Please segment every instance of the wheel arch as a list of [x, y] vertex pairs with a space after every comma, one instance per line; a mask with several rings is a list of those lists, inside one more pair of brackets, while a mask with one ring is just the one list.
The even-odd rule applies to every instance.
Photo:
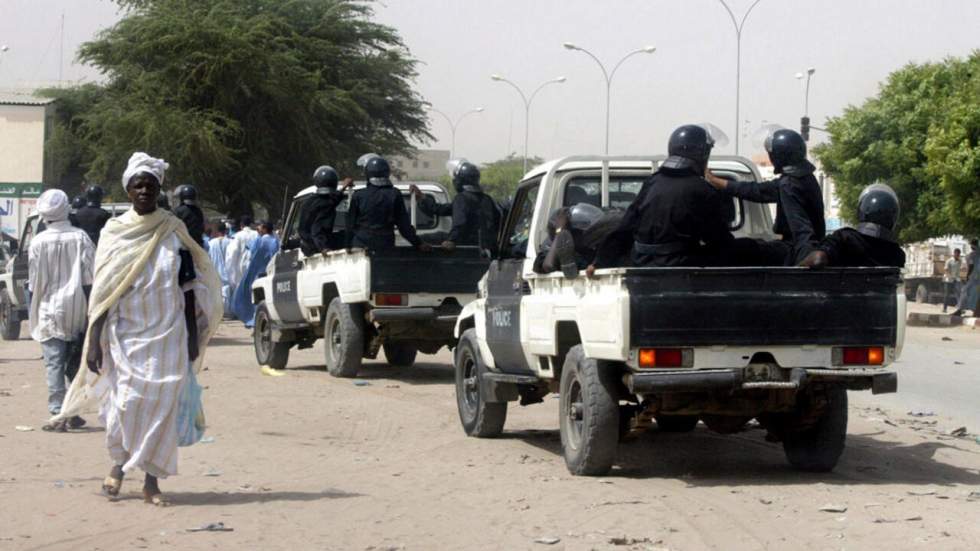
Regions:
[[568, 353], [572, 347], [582, 344], [581, 335], [577, 323], [572, 320], [564, 320], [556, 322], [555, 329], [555, 345], [556, 355], [553, 362], [555, 379], [560, 381], [561, 371]]

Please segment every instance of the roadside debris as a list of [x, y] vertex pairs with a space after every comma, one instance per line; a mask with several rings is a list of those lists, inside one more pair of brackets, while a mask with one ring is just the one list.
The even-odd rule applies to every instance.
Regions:
[[189, 532], [229, 532], [235, 529], [228, 527], [227, 528], [223, 522], [215, 522], [206, 524], [199, 527], [186, 529]]
[[843, 513], [847, 511], [847, 506], [843, 505], [833, 504], [827, 504], [819, 508], [819, 511], [823, 512], [838, 513]]
[[912, 496], [930, 496], [936, 494], [936, 490], [911, 490], [906, 493]]
[[953, 338], [947, 336], [943, 336], [941, 340], [944, 341], [952, 341], [955, 339], [951, 339]]
[[32, 427], [23, 425], [18, 425], [14, 427], [16, 431], [25, 432], [30, 432], [36, 430]]
[[966, 436], [968, 432], [966, 426], [962, 426], [957, 428], [949, 430], [945, 434], [949, 436], [957, 437], [961, 437]]
[[261, 371], [262, 375], [273, 377], [281, 377], [285, 375], [285, 373], [283, 373], [278, 370], [272, 368], [268, 366], [263, 366], [260, 371]]
[[910, 411], [906, 414], [913, 417], [928, 417], [935, 416], [935, 413], [932, 411]]
[[205, 472], [203, 476], [210, 477], [218, 477], [222, 475], [222, 472], [216, 469], [212, 468]]
[[558, 537], [547, 536], [543, 537], [535, 538], [534, 542], [540, 544], [549, 545], [553, 545], [558, 543], [562, 540]]
[[369, 386], [370, 382], [362, 380], [357, 380], [353, 382], [354, 386], [362, 387], [365, 386]]
[[624, 536], [620, 537], [613, 537], [609, 538], [608, 542], [613, 545], [620, 546], [635, 545], [643, 543], [651, 543], [650, 538], [646, 537], [639, 538], [635, 538]]
[[212, 436], [204, 436], [206, 437], [202, 437], [199, 443], [206, 444], [215, 442], [215, 438]]

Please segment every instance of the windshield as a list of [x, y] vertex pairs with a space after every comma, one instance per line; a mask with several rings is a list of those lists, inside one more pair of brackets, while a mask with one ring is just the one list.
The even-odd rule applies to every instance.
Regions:
[[[417, 208], [415, 228], [418, 230], [430, 230], [435, 229], [438, 225], [438, 217], [428, 215]], [[346, 229], [346, 219], [349, 203], [349, 193], [348, 199], [342, 202], [337, 208], [336, 218], [334, 227], [336, 231], [342, 231]], [[411, 214], [411, 195], [407, 190], [402, 192], [402, 197], [407, 211]], [[446, 200], [444, 195], [431, 192], [423, 192], [426, 196], [430, 196], [438, 203], [444, 203]]]

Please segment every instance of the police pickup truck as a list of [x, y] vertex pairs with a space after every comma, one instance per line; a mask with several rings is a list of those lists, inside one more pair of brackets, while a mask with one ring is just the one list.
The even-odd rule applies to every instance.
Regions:
[[[465, 305], [475, 298], [476, 283], [488, 267], [489, 260], [478, 248], [460, 246], [449, 252], [435, 246], [431, 252], [418, 252], [398, 235], [395, 249], [385, 251], [341, 250], [307, 256], [301, 250], [299, 240], [299, 214], [306, 201], [312, 198], [316, 188], [311, 186], [295, 196], [287, 216], [281, 249], [269, 263], [267, 274], [253, 282], [252, 301], [257, 305], [253, 340], [258, 364], [280, 369], [286, 367], [290, 348], [310, 348], [317, 339], [324, 338], [325, 364], [330, 374], [339, 377], [355, 377], [364, 358], [375, 358], [382, 348], [389, 365], [412, 366], [418, 352], [434, 354], [444, 346], [455, 347], [454, 327], [457, 316]], [[409, 181], [393, 184], [401, 191], [420, 238], [433, 244], [442, 243], [451, 227], [451, 218], [428, 216], [416, 208], [415, 200], [409, 192]], [[446, 189], [437, 183], [417, 182], [419, 189], [438, 203], [450, 202]], [[349, 198], [338, 207], [335, 229], [343, 232]]]
[[[566, 466], [575, 475], [602, 475], [613, 466], [619, 441], [656, 424], [661, 431], [681, 432], [693, 430], [699, 420], [717, 433], [736, 433], [754, 418], [781, 442], [790, 464], [806, 471], [832, 470], [844, 448], [847, 422], [847, 390], [871, 389], [873, 393], [896, 392], [897, 375], [886, 367], [898, 358], [903, 344], [906, 303], [898, 268], [834, 268], [819, 270], [791, 267], [729, 268], [663, 268], [629, 267], [596, 270], [595, 277], [534, 274], [531, 263], [545, 238], [548, 216], [555, 208], [585, 201], [604, 208], [626, 208], [662, 157], [570, 157], [546, 163], [528, 173], [519, 186], [500, 236], [500, 251], [479, 283], [477, 299], [465, 307], [455, 326], [459, 341], [454, 357], [458, 413], [467, 435], [490, 438], [503, 432], [508, 402], [519, 400], [522, 405], [540, 402], [549, 393], [558, 392], [560, 437]], [[732, 199], [730, 228], [737, 237], [774, 239], [768, 206]], [[716, 174], [744, 180], [760, 178], [756, 165], [741, 157], [713, 157], [710, 166]]]
[[19, 240], [10, 241], [9, 252], [0, 254], [0, 339], [5, 340], [17, 340], [20, 336], [22, 321], [28, 320], [29, 306], [27, 287], [29, 264], [28, 253], [31, 240], [37, 232], [41, 221], [36, 212], [29, 215], [23, 229]]

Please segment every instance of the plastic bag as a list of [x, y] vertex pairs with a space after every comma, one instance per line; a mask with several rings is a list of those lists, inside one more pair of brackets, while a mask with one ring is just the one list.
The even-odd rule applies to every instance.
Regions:
[[202, 401], [202, 388], [198, 383], [193, 368], [189, 366], [188, 371], [188, 378], [181, 392], [178, 402], [177, 426], [178, 434], [178, 445], [182, 447], [190, 446], [200, 441], [204, 434], [206, 425]]

